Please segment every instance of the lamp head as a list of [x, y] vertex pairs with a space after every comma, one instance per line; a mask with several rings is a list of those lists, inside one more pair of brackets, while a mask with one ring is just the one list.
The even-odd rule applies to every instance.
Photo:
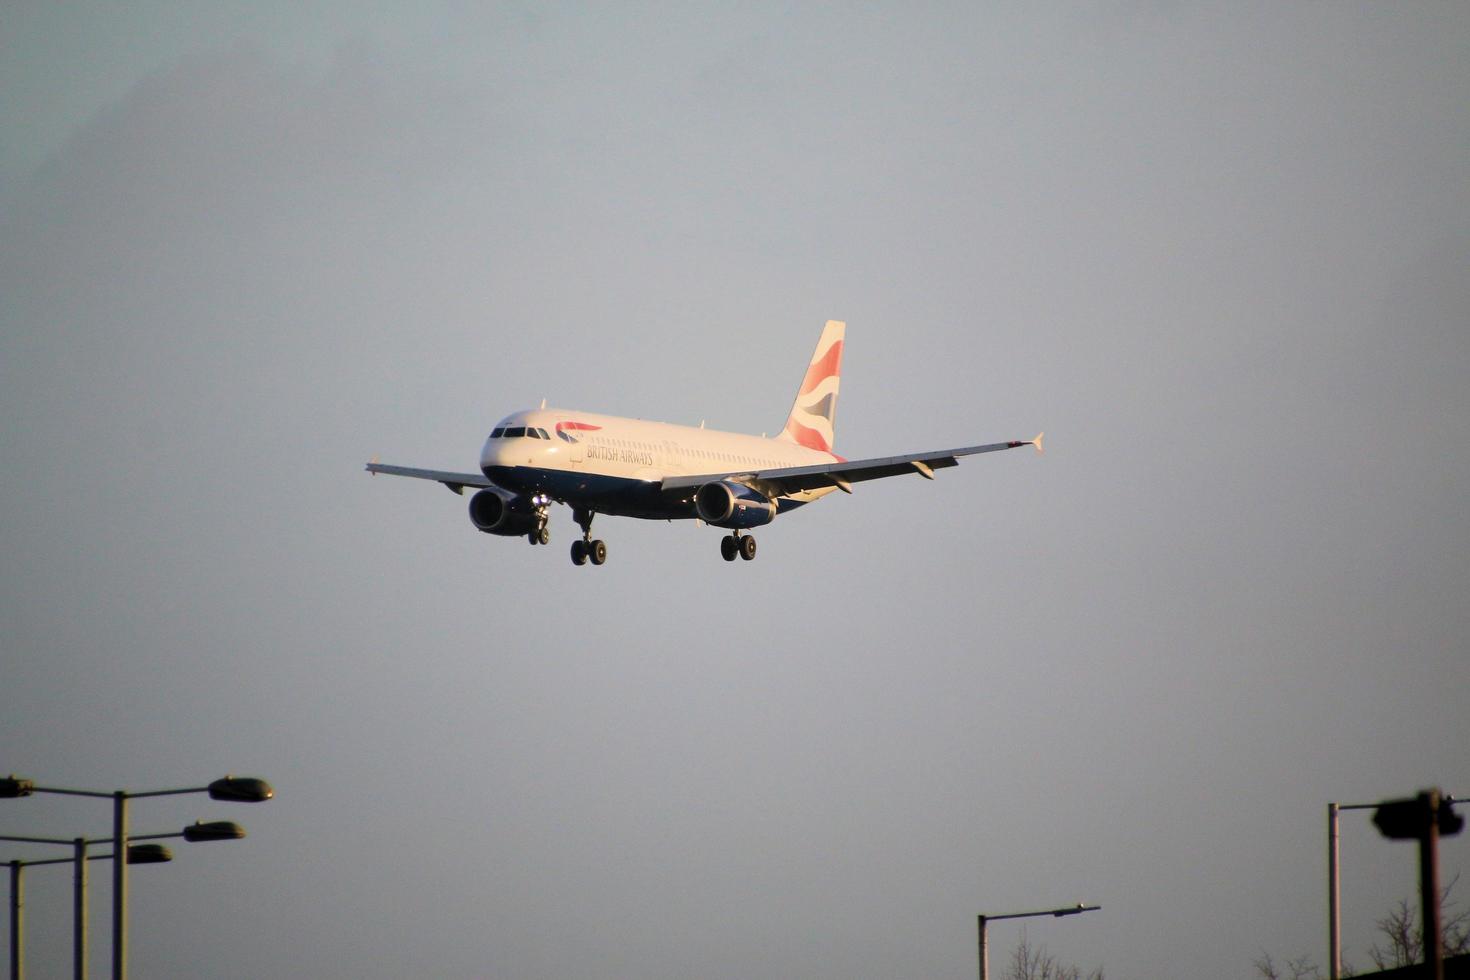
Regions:
[[162, 844], [146, 843], [144, 844], [130, 845], [127, 850], [127, 861], [128, 865], [139, 864], [146, 864], [165, 863], [172, 860], [172, 852]]
[[198, 842], [224, 840], [235, 840], [244, 838], [246, 834], [242, 827], [231, 821], [216, 821], [207, 823], [202, 821], [197, 821], [192, 825], [186, 826], [183, 830], [183, 838], [189, 842]]
[[34, 780], [18, 778], [13, 774], [5, 778], [0, 778], [0, 798], [18, 798], [32, 795], [34, 787]]
[[1388, 801], [1379, 805], [1374, 812], [1373, 823], [1386, 838], [1398, 840], [1424, 838], [1428, 833], [1432, 824], [1441, 836], [1454, 836], [1463, 829], [1464, 819], [1453, 810], [1453, 799], [1440, 798], [1437, 807], [1432, 806], [1431, 791], [1426, 791], [1413, 798]]
[[227, 775], [225, 778], [214, 781], [208, 786], [208, 795], [215, 800], [239, 802], [259, 802], [271, 799], [274, 795], [273, 789], [265, 780], [255, 777], [236, 777]]

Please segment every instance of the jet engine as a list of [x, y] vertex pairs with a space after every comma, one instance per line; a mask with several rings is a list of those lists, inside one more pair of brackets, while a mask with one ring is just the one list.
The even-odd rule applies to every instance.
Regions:
[[469, 515], [476, 528], [485, 533], [509, 536], [524, 535], [536, 529], [538, 523], [534, 507], [529, 499], [498, 488], [481, 489], [471, 497], [469, 504]]
[[770, 523], [777, 514], [776, 505], [764, 495], [744, 485], [728, 481], [722, 481], [705, 484], [699, 487], [694, 498], [696, 511], [700, 519], [711, 525], [724, 528], [745, 529], [762, 526]]

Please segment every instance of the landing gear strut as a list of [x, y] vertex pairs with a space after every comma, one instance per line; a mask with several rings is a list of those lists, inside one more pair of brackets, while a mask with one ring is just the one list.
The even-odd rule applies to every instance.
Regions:
[[572, 543], [571, 548], [571, 558], [574, 564], [580, 566], [585, 564], [590, 558], [593, 565], [601, 565], [605, 563], [607, 555], [607, 547], [603, 541], [591, 538], [591, 528], [594, 512], [590, 510], [575, 509], [573, 517], [583, 531], [583, 538]]
[[751, 534], [741, 535], [736, 531], [730, 535], [722, 538], [720, 546], [722, 558], [726, 561], [734, 561], [738, 555], [743, 560], [753, 560], [756, 554], [756, 540]]

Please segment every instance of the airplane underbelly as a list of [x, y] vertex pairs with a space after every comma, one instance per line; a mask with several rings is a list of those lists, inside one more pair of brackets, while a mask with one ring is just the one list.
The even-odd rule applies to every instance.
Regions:
[[500, 486], [521, 493], [544, 493], [573, 506], [589, 508], [603, 514], [658, 519], [681, 519], [695, 516], [691, 504], [677, 500], [670, 500], [660, 491], [658, 482], [626, 476], [594, 473], [583, 470], [560, 470], [514, 466], [486, 468], [486, 476]]

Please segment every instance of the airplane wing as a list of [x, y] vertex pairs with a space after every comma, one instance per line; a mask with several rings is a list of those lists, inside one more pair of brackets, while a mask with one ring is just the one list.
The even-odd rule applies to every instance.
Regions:
[[374, 475], [380, 474], [402, 476], [430, 480], [439, 482], [455, 493], [462, 495], [464, 486], [491, 488], [496, 485], [481, 474], [474, 474], [412, 468], [371, 462], [366, 465], [366, 471]]
[[851, 494], [851, 483], [913, 473], [933, 480], [933, 470], [957, 466], [960, 457], [1017, 448], [1030, 445], [1041, 451], [1043, 433], [1034, 439], [916, 453], [887, 457], [753, 471], [671, 477], [662, 481], [661, 488], [666, 491], [691, 489], [716, 480], [730, 479], [749, 484], [773, 497], [832, 486]]

